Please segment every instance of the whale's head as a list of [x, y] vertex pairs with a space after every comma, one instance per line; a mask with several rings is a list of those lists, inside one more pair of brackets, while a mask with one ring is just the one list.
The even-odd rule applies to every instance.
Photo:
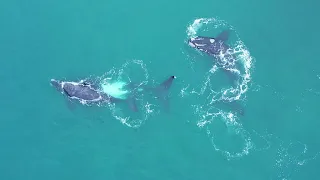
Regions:
[[75, 93], [79, 84], [71, 82], [65, 82], [53, 79], [51, 79], [51, 85], [56, 88], [56, 89], [62, 93], [64, 93], [69, 96], [74, 96]]
[[190, 38], [188, 41], [189, 46], [190, 46], [201, 51], [209, 54], [210, 55], [217, 55], [221, 53], [225, 53], [228, 48], [225, 43], [221, 40], [209, 37], [198, 36], [196, 37]]
[[62, 92], [63, 91], [63, 87], [61, 82], [59, 80], [51, 79], [50, 84], [57, 89], [57, 90]]
[[207, 48], [215, 43], [215, 39], [214, 38], [198, 36], [196, 37], [190, 38], [188, 41], [189, 46], [193, 47], [194, 48], [198, 48], [196, 49], [202, 50]]

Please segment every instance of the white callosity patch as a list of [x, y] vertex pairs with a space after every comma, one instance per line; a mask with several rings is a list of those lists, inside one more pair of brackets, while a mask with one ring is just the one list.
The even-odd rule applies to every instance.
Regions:
[[193, 43], [192, 42], [196, 39], [192, 38], [191, 39], [189, 42], [189, 45], [194, 48], [197, 46]]
[[199, 47], [204, 46], [206, 46], [206, 44], [201, 44], [195, 43], [195, 45]]

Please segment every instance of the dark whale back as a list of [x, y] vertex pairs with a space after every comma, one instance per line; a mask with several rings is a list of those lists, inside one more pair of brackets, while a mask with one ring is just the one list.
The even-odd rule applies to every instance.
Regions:
[[94, 89], [89, 86], [81, 84], [71, 83], [67, 82], [63, 84], [63, 89], [66, 94], [70, 97], [73, 97], [88, 101], [91, 101], [99, 99], [101, 95], [100, 94], [97, 90]]

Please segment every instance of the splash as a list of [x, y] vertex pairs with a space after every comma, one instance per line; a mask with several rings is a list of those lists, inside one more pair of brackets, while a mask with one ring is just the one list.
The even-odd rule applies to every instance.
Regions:
[[108, 82], [105, 78], [104, 82], [101, 83], [101, 87], [103, 92], [113, 97], [120, 99], [126, 99], [128, 95], [129, 92], [130, 94], [130, 91], [125, 89], [125, 86], [128, 84], [125, 82], [119, 81], [112, 82]]
[[[123, 103], [110, 103], [110, 102], [106, 105], [111, 111], [113, 117], [118, 120], [123, 124], [133, 128], [138, 128], [154, 113], [153, 105], [145, 98], [143, 93], [139, 93], [142, 87], [148, 83], [149, 76], [146, 65], [144, 64], [142, 60], [130, 60], [125, 63], [119, 68], [113, 68], [102, 76], [98, 78], [101, 86], [101, 90], [111, 96], [124, 100]], [[139, 111], [134, 113], [130, 110], [126, 101], [129, 95], [133, 95], [134, 101], [136, 100]]]
[[[231, 53], [236, 58], [234, 63], [239, 63], [242, 68], [226, 69], [239, 76], [239, 81], [233, 85], [228, 85], [218, 88], [217, 82], [213, 80], [217, 75], [219, 71], [226, 67], [218, 67], [212, 59], [212, 67], [203, 75], [203, 84], [199, 87], [194, 87], [190, 84], [181, 90], [181, 96], [186, 96], [186, 94], [196, 97], [198, 103], [193, 105], [194, 114], [198, 117], [197, 126], [205, 130], [207, 135], [212, 141], [213, 146], [216, 151], [220, 152], [229, 159], [241, 157], [248, 154], [253, 149], [254, 145], [251, 139], [250, 133], [245, 130], [240, 121], [239, 115], [243, 113], [243, 109], [241, 102], [245, 100], [247, 91], [248, 91], [251, 80], [251, 76], [253, 64], [253, 59], [251, 56], [249, 51], [239, 37], [233, 27], [226, 22], [215, 18], [200, 18], [195, 20], [188, 26], [186, 31], [188, 39], [196, 36], [208, 34], [213, 37], [223, 30], [228, 29], [234, 32], [231, 36], [235, 35], [236, 39], [233, 43], [228, 41], [231, 50], [227, 53]], [[188, 55], [188, 60], [196, 62], [203, 58], [204, 54], [199, 51], [200, 56], [192, 57]], [[224, 62], [230, 62], [227, 55], [226, 57], [222, 53], [219, 57]], [[198, 51], [194, 48], [193, 51]]]

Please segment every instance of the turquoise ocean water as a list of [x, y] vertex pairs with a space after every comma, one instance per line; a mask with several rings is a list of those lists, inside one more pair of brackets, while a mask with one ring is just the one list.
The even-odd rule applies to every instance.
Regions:
[[[39, 179], [54, 180], [76, 179], [81, 180], [178, 180], [237, 179], [241, 180], [288, 179], [319, 179], [317, 172], [320, 164], [319, 117], [318, 102], [320, 98], [320, 60], [317, 54], [320, 40], [319, 5], [316, 1], [275, 1], [232, 0], [226, 1], [118, 1], [114, 0], [78, 1], [46, 1], [34, 0], [26, 1], [0, 1], [0, 75], [1, 79], [0, 162], [0, 180], [35, 180]], [[124, 103], [113, 106], [86, 106], [79, 103], [70, 108], [62, 95], [49, 84], [51, 78], [75, 81], [89, 77], [119, 77], [153, 85], [160, 83], [171, 75], [177, 76], [170, 91], [170, 112], [165, 112], [159, 101], [149, 96], [143, 96], [139, 101], [139, 113], [132, 113]], [[214, 64], [210, 58], [187, 46], [187, 39], [196, 35], [214, 36], [224, 29], [231, 29], [230, 42], [242, 66], [240, 83], [232, 86], [225, 75]], [[244, 108], [244, 116], [236, 113]]]

